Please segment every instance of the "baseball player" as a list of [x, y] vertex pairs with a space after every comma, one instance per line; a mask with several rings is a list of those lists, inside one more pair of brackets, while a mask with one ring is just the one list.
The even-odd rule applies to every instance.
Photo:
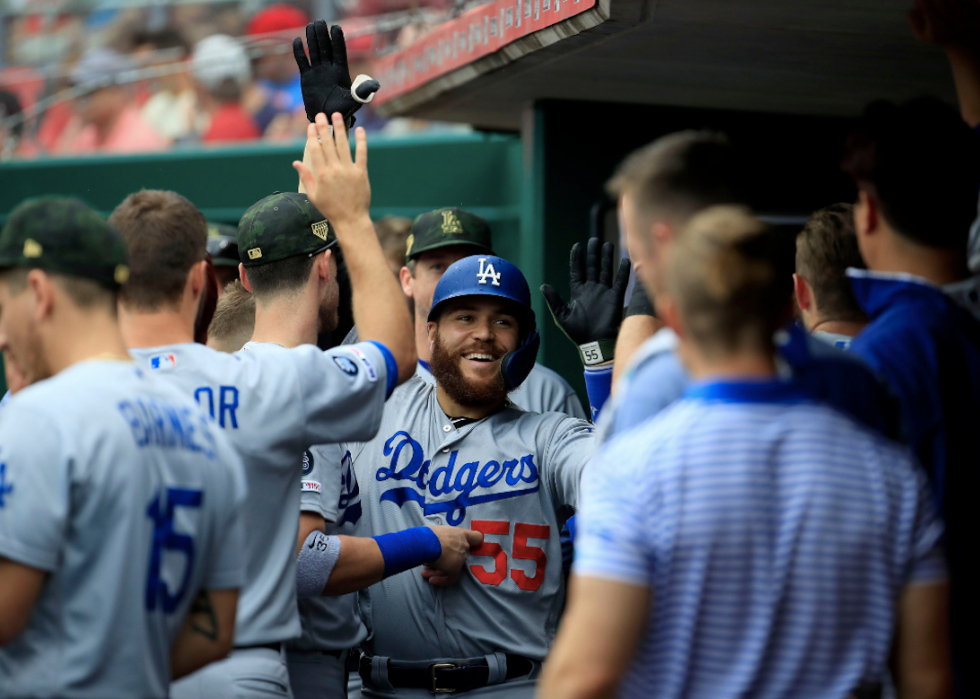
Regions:
[[128, 272], [125, 247], [118, 231], [80, 201], [41, 197], [15, 208], [0, 237], [0, 350], [11, 354], [33, 384], [19, 391], [3, 411], [0, 426], [0, 697], [167, 697], [169, 682], [227, 654], [231, 647], [238, 594], [245, 576], [243, 511], [246, 484], [241, 460], [214, 422], [184, 393], [133, 365], [125, 349], [116, 318], [117, 293]]
[[240, 260], [237, 238], [237, 228], [228, 224], [214, 223], [208, 223], [208, 230], [207, 251], [211, 257], [216, 277], [219, 297], [228, 285], [239, 278], [238, 267]]
[[[192, 394], [226, 432], [244, 459], [248, 482], [245, 553], [248, 571], [240, 602], [234, 649], [228, 659], [173, 685], [172, 697], [290, 696], [282, 642], [301, 634], [296, 605], [296, 545], [301, 475], [295, 461], [310, 444], [340, 439], [368, 439], [376, 432], [386, 396], [415, 369], [410, 323], [399, 289], [387, 269], [368, 215], [370, 192], [367, 176], [365, 134], [357, 130], [358, 156], [354, 163], [339, 115], [336, 141], [322, 118], [310, 131], [310, 140], [317, 144], [312, 170], [302, 167], [310, 195], [274, 194], [248, 209], [238, 229], [242, 283], [253, 292], [256, 305], [255, 334], [242, 351], [231, 355], [189, 342], [188, 323], [200, 294], [207, 223], [191, 204], [172, 192], [142, 192], [130, 196], [113, 214], [132, 252], [132, 276], [121, 297], [123, 328], [136, 362]], [[353, 309], [368, 339], [360, 344], [323, 352], [313, 346], [318, 331], [336, 324], [337, 304], [335, 243], [342, 245], [353, 288]], [[436, 536], [437, 544], [466, 537], [448, 529]], [[341, 558], [355, 551], [336, 545], [322, 554]], [[173, 279], [173, 286], [161, 287], [161, 279]], [[330, 211], [329, 222], [320, 212]]]
[[[344, 696], [346, 672], [344, 658], [367, 637], [367, 629], [359, 618], [356, 595], [341, 597], [300, 599], [300, 610], [304, 636], [289, 644], [287, 654], [292, 687], [297, 699]], [[584, 257], [579, 246], [573, 249], [572, 301], [566, 306], [551, 288], [552, 310], [560, 327], [580, 344], [616, 336], [630, 263], [623, 263], [614, 285], [612, 281], [613, 246], [603, 246], [601, 258], [597, 253], [597, 240], [592, 240]], [[350, 456], [336, 444], [315, 447], [305, 456], [300, 540], [314, 529], [331, 534], [353, 534], [363, 511], [359, 488], [353, 473]], [[571, 537], [564, 525], [561, 529], [562, 568], [566, 573], [571, 562]], [[611, 373], [607, 362], [600, 366], [586, 368], [586, 381], [602, 380], [601, 373]], [[437, 255], [447, 248], [435, 248], [432, 253], [421, 253], [415, 261], [439, 265]], [[353, 674], [346, 690], [350, 694], [360, 689], [360, 677]], [[433, 373], [421, 367], [416, 377], [434, 385]], [[481, 226], [462, 224], [462, 232], [487, 230]], [[483, 221], [463, 211], [459, 221]], [[408, 271], [421, 277], [416, 264]], [[409, 277], [415, 292], [421, 286]], [[419, 218], [447, 218], [428, 214]], [[525, 382], [511, 397], [520, 395]], [[437, 242], [442, 234], [436, 226]], [[428, 296], [431, 300], [433, 281]]]
[[[418, 377], [398, 390], [386, 406], [380, 431], [373, 440], [345, 445], [340, 521], [359, 535], [368, 536], [426, 523], [468, 527], [484, 533], [484, 544], [472, 550], [468, 567], [457, 586], [433, 589], [417, 576], [390, 577], [361, 595], [360, 610], [369, 632], [359, 664], [364, 696], [428, 696], [429, 692], [470, 691], [473, 696], [530, 697], [540, 665], [547, 652], [565, 596], [558, 531], [577, 503], [580, 474], [592, 453], [593, 437], [590, 422], [557, 413], [527, 413], [506, 398], [531, 373], [539, 341], [527, 283], [518, 269], [501, 258], [486, 254], [467, 257], [449, 266], [437, 284], [426, 319], [434, 385]], [[333, 458], [334, 451], [311, 448], [314, 458]]]

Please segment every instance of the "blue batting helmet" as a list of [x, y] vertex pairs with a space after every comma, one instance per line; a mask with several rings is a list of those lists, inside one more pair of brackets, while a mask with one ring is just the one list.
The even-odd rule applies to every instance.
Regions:
[[506, 299], [517, 305], [521, 343], [517, 351], [509, 352], [502, 358], [500, 370], [508, 390], [516, 389], [528, 376], [534, 365], [540, 342], [528, 284], [520, 270], [516, 266], [504, 259], [493, 255], [475, 255], [458, 260], [447, 269], [436, 286], [427, 321], [437, 321], [443, 306], [448, 300], [470, 296], [488, 296]]

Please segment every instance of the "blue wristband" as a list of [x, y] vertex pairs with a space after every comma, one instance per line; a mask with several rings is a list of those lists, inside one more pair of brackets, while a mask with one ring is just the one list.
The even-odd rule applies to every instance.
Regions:
[[613, 365], [606, 365], [601, 367], [593, 368], [587, 367], [584, 371], [585, 384], [591, 409], [592, 422], [595, 422], [604, 404], [611, 393], [613, 369]]
[[434, 531], [426, 525], [398, 532], [373, 537], [381, 551], [385, 563], [384, 574], [385, 578], [426, 563], [435, 561], [442, 556], [442, 546]]

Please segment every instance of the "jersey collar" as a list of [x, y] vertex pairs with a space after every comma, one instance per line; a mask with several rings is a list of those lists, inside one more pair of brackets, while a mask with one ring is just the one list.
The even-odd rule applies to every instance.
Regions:
[[949, 299], [940, 287], [919, 276], [902, 273], [890, 273], [848, 268], [847, 273], [856, 299], [871, 321], [896, 305], [908, 303], [922, 303], [945, 306], [949, 304]]
[[807, 396], [803, 389], [793, 383], [773, 378], [757, 380], [710, 380], [692, 383], [684, 393], [684, 398], [729, 403], [762, 403], [791, 404], [806, 401]]

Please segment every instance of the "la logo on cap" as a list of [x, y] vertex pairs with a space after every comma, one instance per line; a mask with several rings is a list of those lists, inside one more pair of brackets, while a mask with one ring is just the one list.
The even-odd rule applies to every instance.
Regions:
[[443, 211], [442, 214], [443, 219], [442, 226], [442, 230], [444, 234], [459, 234], [464, 232], [458, 218], [453, 211]]
[[497, 272], [496, 271], [492, 263], [485, 265], [486, 261], [486, 258], [479, 258], [480, 265], [480, 269], [477, 275], [480, 284], [486, 284], [488, 279], [490, 279], [493, 286], [500, 286], [501, 273]]

